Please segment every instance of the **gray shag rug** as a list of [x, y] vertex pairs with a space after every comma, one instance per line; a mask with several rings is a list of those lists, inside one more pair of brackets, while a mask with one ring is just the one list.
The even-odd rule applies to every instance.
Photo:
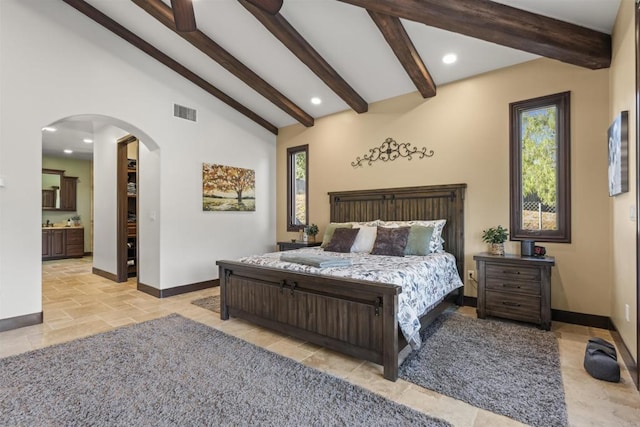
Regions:
[[533, 426], [567, 426], [567, 416], [563, 384], [560, 368], [558, 344], [553, 333], [522, 325], [494, 320], [475, 319], [452, 312], [445, 312], [422, 333], [423, 347], [408, 357], [400, 368], [400, 377], [423, 387]]
[[211, 296], [195, 300], [191, 302], [193, 304], [209, 310], [220, 314], [220, 296], [216, 295], [217, 296]]
[[0, 424], [15, 426], [133, 426], [258, 425], [262, 426], [399, 425], [448, 426], [446, 422], [428, 416], [334, 377], [323, 373], [186, 318], [174, 314], [163, 318], [125, 327], [90, 337], [6, 358], [0, 360]]

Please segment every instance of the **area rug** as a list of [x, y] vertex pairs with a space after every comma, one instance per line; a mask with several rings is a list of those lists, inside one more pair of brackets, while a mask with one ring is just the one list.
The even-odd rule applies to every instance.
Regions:
[[220, 312], [220, 296], [216, 295], [195, 300], [191, 302], [193, 304], [209, 310], [218, 313]]
[[400, 377], [423, 387], [533, 426], [567, 426], [567, 416], [557, 340], [553, 334], [536, 328], [497, 320], [475, 319], [452, 312], [445, 312], [423, 332], [423, 348], [409, 356], [400, 369]]
[[262, 426], [399, 425], [447, 426], [446, 422], [428, 416], [332, 376], [323, 373], [209, 327], [174, 314], [163, 318], [125, 327], [98, 335], [6, 358], [0, 360], [0, 424], [13, 426], [70, 425], [116, 426], [258, 425]]

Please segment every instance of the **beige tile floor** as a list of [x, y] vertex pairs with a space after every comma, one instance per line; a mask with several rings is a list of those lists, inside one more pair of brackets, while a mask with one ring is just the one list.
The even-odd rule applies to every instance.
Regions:
[[[349, 357], [268, 331], [237, 319], [221, 321], [218, 315], [190, 303], [192, 300], [219, 293], [219, 287], [163, 299], [158, 299], [137, 291], [134, 279], [121, 285], [91, 274], [91, 258], [43, 262], [43, 300], [44, 324], [37, 325], [0, 333], [0, 358], [106, 331], [118, 327], [175, 313], [216, 328], [310, 366], [330, 373], [420, 411], [446, 420], [456, 426], [489, 426], [493, 427], [522, 425], [510, 419], [400, 380], [394, 383], [383, 379], [381, 366]], [[554, 321], [553, 330], [558, 339], [570, 426], [640, 426], [640, 394], [635, 389], [628, 372], [622, 367], [622, 382], [615, 384], [599, 381], [590, 377], [582, 367], [585, 344], [589, 336], [599, 336], [612, 341], [609, 331], [562, 323]], [[463, 314], [474, 316], [476, 311], [468, 306], [460, 309]]]

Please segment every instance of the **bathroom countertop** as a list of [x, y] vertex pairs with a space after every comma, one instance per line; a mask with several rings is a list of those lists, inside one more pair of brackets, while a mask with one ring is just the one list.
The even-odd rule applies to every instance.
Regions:
[[77, 226], [74, 225], [70, 226], [62, 225], [58, 225], [48, 226], [42, 225], [42, 229], [59, 229], [63, 228], [80, 229], [85, 227], [81, 225]]

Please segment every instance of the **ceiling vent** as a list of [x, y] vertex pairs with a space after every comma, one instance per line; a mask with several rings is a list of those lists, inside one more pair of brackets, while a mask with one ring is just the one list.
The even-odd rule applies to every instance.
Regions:
[[197, 110], [191, 108], [176, 104], [174, 104], [174, 117], [176, 117], [192, 121], [197, 123]]

